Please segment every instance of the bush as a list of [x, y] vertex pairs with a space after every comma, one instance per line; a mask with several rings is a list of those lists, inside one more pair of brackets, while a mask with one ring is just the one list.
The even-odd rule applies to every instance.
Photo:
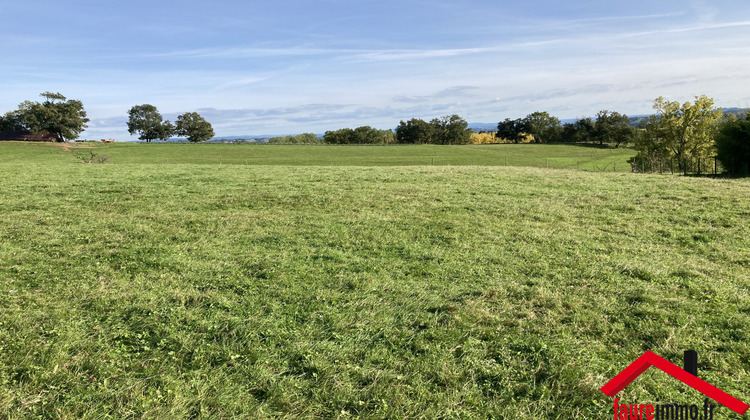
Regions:
[[79, 159], [80, 163], [85, 163], [89, 164], [91, 163], [102, 164], [109, 163], [110, 159], [109, 155], [101, 153], [95, 153], [92, 151], [90, 151], [90, 156], [78, 156], [77, 159]]

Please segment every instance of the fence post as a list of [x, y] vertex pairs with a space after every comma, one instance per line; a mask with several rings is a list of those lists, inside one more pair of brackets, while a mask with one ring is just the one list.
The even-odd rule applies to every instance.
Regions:
[[701, 175], [701, 160], [702, 159], [698, 158], [698, 166], [697, 171], [698, 175]]
[[715, 157], [714, 160], [714, 175], [717, 175], [718, 171], [717, 163], [717, 159]]

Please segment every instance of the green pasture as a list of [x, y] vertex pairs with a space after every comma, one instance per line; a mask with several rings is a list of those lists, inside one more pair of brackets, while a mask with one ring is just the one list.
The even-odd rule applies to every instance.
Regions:
[[5, 162], [44, 161], [56, 162], [80, 155], [87, 156], [92, 151], [108, 154], [113, 165], [148, 164], [270, 165], [315, 166], [472, 166], [518, 166], [578, 169], [584, 170], [630, 172], [630, 166], [626, 161], [635, 154], [633, 150], [595, 147], [588, 145], [510, 144], [488, 145], [391, 145], [387, 146], [297, 145], [208, 144], [124, 143], [103, 144], [99, 143], [72, 143], [65, 150], [58, 145], [46, 143], [34, 144], [0, 143], [0, 157]]
[[[97, 149], [111, 155], [111, 164], [79, 164], [73, 156], [85, 149], [65, 151], [58, 146], [0, 144], [0, 418], [106, 419], [177, 418], [471, 418], [526, 419], [612, 418], [612, 401], [598, 389], [648, 349], [681, 366], [684, 349], [698, 350], [700, 377], [744, 401], [750, 401], [750, 188], [749, 180], [511, 167], [496, 160], [533, 151], [527, 159], [606, 162], [627, 157], [628, 151], [541, 145], [377, 147], [116, 144]], [[703, 403], [702, 395], [652, 368], [620, 393], [621, 403]], [[721, 407], [716, 418], [742, 418]]]

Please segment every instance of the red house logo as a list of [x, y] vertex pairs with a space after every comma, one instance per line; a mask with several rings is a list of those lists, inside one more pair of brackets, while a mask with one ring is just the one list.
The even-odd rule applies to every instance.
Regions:
[[675, 378], [735, 412], [739, 414], [745, 414], [750, 406], [707, 382], [697, 377], [697, 354], [693, 351], [685, 352], [685, 370], [650, 351], [647, 351], [601, 388], [602, 392], [608, 396], [613, 397], [649, 368], [653, 366]]

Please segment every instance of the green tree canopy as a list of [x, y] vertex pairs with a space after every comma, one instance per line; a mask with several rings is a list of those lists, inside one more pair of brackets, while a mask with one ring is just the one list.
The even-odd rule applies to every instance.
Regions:
[[386, 144], [394, 142], [394, 133], [390, 130], [382, 130], [367, 126], [361, 126], [354, 129], [346, 128], [333, 131], [327, 131], [322, 140], [324, 143], [333, 144]]
[[433, 143], [434, 133], [434, 127], [429, 123], [421, 119], [413, 118], [405, 122], [402, 119], [396, 129], [396, 138], [398, 143], [409, 144], [426, 144]]
[[550, 115], [546, 112], [535, 112], [525, 117], [525, 125], [528, 130], [527, 133], [533, 135], [536, 142], [539, 143], [544, 143], [553, 142], [558, 140], [562, 130], [561, 123], [559, 119]]
[[77, 100], [69, 100], [60, 93], [45, 92], [40, 95], [46, 100], [42, 102], [23, 101], [17, 110], [6, 113], [4, 117], [0, 118], [0, 130], [27, 130], [33, 132], [44, 130], [51, 132], [59, 142], [67, 141], [77, 138], [87, 127], [88, 118], [81, 101]]
[[627, 115], [607, 110], [603, 110], [598, 113], [594, 124], [593, 137], [600, 145], [606, 143], [614, 144], [617, 147], [629, 143], [635, 135], [636, 128], [630, 126], [630, 120]]
[[203, 117], [196, 112], [191, 112], [180, 115], [176, 120], [175, 133], [176, 135], [187, 137], [190, 142], [199, 142], [211, 139], [215, 134], [213, 129], [210, 123], [206, 121]]
[[433, 143], [440, 144], [467, 144], [470, 140], [472, 131], [468, 127], [468, 123], [458, 115], [454, 114], [455, 115], [448, 115], [438, 118], [433, 119], [430, 123], [433, 128]]
[[511, 119], [507, 118], [498, 124], [498, 130], [496, 134], [496, 137], [516, 143], [518, 143], [524, 139], [529, 130], [526, 119]]
[[468, 124], [464, 119], [459, 116], [454, 114], [432, 119], [429, 123], [421, 119], [413, 118], [405, 122], [401, 120], [396, 130], [396, 141], [399, 143], [412, 144], [465, 144], [469, 143], [471, 136], [471, 130], [467, 128]]
[[145, 140], [149, 142], [156, 139], [167, 140], [173, 135], [175, 128], [168, 120], [165, 122], [155, 106], [147, 104], [133, 106], [128, 112], [129, 119], [127, 125], [128, 131], [131, 135], [138, 134], [140, 140]]
[[727, 172], [736, 175], [746, 175], [750, 174], [750, 113], [743, 119], [733, 118], [726, 121], [721, 124], [718, 135], [716, 139], [717, 157]]
[[653, 107], [657, 113], [644, 121], [645, 132], [634, 145], [638, 153], [636, 160], [640, 158], [672, 158], [677, 160], [680, 169], [687, 172], [689, 160], [702, 159], [708, 164], [708, 159], [715, 154], [714, 139], [722, 113], [721, 109], [715, 108], [713, 100], [705, 96], [696, 96], [694, 103], [686, 102], [681, 104], [677, 101], [667, 101], [662, 97], [655, 99]]

